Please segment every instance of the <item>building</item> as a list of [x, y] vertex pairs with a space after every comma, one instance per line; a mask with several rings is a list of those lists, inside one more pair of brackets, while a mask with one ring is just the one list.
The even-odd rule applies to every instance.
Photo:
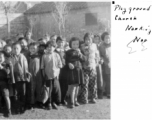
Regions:
[[[65, 18], [65, 32], [63, 36], [65, 36], [69, 41], [69, 38], [73, 36], [77, 36], [81, 38], [82, 39], [84, 34], [87, 32], [100, 33], [104, 32], [102, 31], [110, 30], [111, 16], [111, 3], [109, 2], [69, 2], [67, 3], [68, 9], [68, 13]], [[36, 40], [41, 37], [45, 34], [47, 33], [51, 35], [54, 34], [60, 34], [59, 30], [58, 23], [55, 18], [55, 4], [52, 2], [42, 2], [38, 4], [37, 4], [33, 7], [25, 12], [24, 14], [26, 17], [30, 22], [30, 29], [32, 29], [33, 34], [33, 38]]]

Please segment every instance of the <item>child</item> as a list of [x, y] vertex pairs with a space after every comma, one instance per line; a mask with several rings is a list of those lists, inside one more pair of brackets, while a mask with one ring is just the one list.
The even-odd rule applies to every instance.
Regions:
[[102, 67], [103, 71], [103, 75], [104, 85], [105, 90], [104, 94], [109, 98], [110, 98], [110, 82], [111, 68], [111, 56], [110, 58], [111, 49], [110, 36], [108, 32], [104, 32], [101, 36], [102, 41], [103, 39], [103, 44], [101, 44], [100, 49], [99, 47], [101, 57], [102, 57], [104, 62], [103, 63]]
[[43, 55], [41, 65], [42, 72], [45, 79], [46, 86], [49, 88], [49, 98], [47, 106], [48, 109], [51, 109], [52, 107], [56, 109], [57, 109], [57, 105], [55, 104], [60, 104], [61, 100], [61, 95], [60, 86], [58, 78], [59, 78], [60, 68], [62, 68], [62, 63], [59, 55], [55, 52], [54, 53], [55, 48], [51, 41], [50, 40], [47, 44], [46, 50], [47, 48], [47, 53]]
[[25, 35], [26, 40], [28, 45], [33, 42], [35, 41], [31, 38], [32, 34], [32, 30], [31, 32], [30, 30], [26, 32]]
[[50, 41], [50, 35], [49, 34], [45, 34], [44, 37], [44, 38], [46, 41], [46, 42]]
[[26, 57], [21, 53], [21, 47], [19, 43], [15, 43], [13, 46], [13, 53], [14, 53], [12, 61], [14, 68], [15, 85], [16, 92], [16, 96], [19, 102], [20, 111], [17, 112], [24, 112], [25, 108], [26, 92], [26, 86], [27, 82], [31, 81], [30, 80], [30, 77], [31, 75], [28, 70], [28, 65]]
[[56, 43], [57, 41], [57, 47], [55, 51], [56, 52], [59, 54], [63, 65], [63, 68], [61, 68], [59, 76], [59, 80], [61, 89], [61, 102], [64, 106], [65, 105], [67, 104], [65, 100], [65, 98], [68, 87], [66, 76], [67, 67], [65, 65], [65, 52], [64, 45], [64, 41], [61, 37], [57, 37]]
[[50, 42], [51, 41], [53, 46], [56, 48], [57, 47], [56, 40], [58, 36], [57, 35], [52, 35], [51, 38]]
[[40, 97], [40, 91], [42, 84], [42, 80], [40, 68], [40, 56], [38, 54], [38, 47], [36, 43], [31, 43], [29, 46], [30, 53], [29, 58], [29, 72], [30, 72], [32, 76], [30, 82], [31, 80], [30, 84], [31, 88], [30, 86], [30, 91], [31, 95], [30, 93], [31, 101], [31, 107], [33, 108], [36, 102], [37, 100], [37, 102], [41, 102]]
[[44, 44], [48, 43], [47, 42], [44, 38], [42, 38], [38, 39], [38, 41], [39, 45]]
[[[7, 116], [10, 117], [11, 115], [11, 104], [9, 96], [9, 90], [8, 85], [13, 83], [14, 82], [13, 78], [15, 78], [11, 75], [14, 75], [10, 73], [12, 73], [11, 69], [12, 71], [12, 65], [10, 62], [9, 64], [5, 63], [5, 59], [4, 52], [0, 51], [0, 93], [1, 91], [3, 96], [4, 96], [7, 108]], [[1, 99], [1, 95], [0, 97]]]
[[79, 89], [79, 85], [83, 84], [84, 82], [84, 78], [82, 68], [81, 62], [85, 60], [85, 58], [81, 53], [79, 49], [79, 42], [80, 42], [79, 38], [73, 37], [70, 41], [70, 45], [71, 49], [66, 52], [66, 64], [68, 69], [67, 70], [67, 77], [69, 88], [68, 86], [68, 91], [70, 91], [70, 102], [69, 106], [70, 108], [74, 108], [74, 106], [79, 106], [79, 104], [77, 100], [78, 93]]
[[[4, 48], [5, 58], [5, 62], [9, 64], [11, 61], [12, 63], [12, 57], [13, 57], [12, 53], [12, 49], [11, 45], [6, 45]], [[9, 86], [10, 96], [14, 96], [14, 92], [15, 84], [14, 84], [10, 84]], [[15, 76], [13, 74], [15, 73], [12, 72], [12, 76]], [[15, 79], [13, 77], [14, 83], [15, 83]], [[12, 70], [13, 72], [13, 69]]]
[[84, 64], [85, 64], [84, 71], [85, 80], [85, 84], [82, 85], [81, 90], [81, 94], [80, 99], [81, 97], [81, 101], [83, 104], [87, 104], [88, 102], [88, 92], [90, 92], [91, 103], [96, 103], [95, 97], [96, 99], [97, 95], [97, 88], [96, 84], [97, 80], [96, 65], [96, 61], [97, 49], [95, 44], [93, 43], [92, 42], [92, 35], [90, 33], [86, 33], [84, 37], [85, 46], [86, 46], [88, 50], [87, 50], [85, 54], [86, 54], [87, 60]]
[[21, 52], [26, 58], [27, 59], [28, 59], [29, 51], [27, 45], [28, 45], [25, 39], [23, 38], [19, 38], [19, 41], [18, 42], [20, 43], [22, 50], [21, 48]]
[[103, 87], [103, 82], [102, 69], [102, 65], [103, 61], [99, 53], [99, 47], [101, 42], [100, 41], [100, 36], [98, 35], [94, 35], [93, 43], [94, 42], [96, 44], [98, 52], [98, 54], [97, 58], [98, 56], [96, 69], [97, 73], [97, 90], [98, 98], [101, 99], [102, 99], [103, 93], [103, 89], [102, 91]]

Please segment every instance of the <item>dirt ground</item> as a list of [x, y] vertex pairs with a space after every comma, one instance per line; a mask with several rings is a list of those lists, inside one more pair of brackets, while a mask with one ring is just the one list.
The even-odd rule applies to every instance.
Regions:
[[[104, 99], [99, 100], [98, 99], [96, 104], [91, 104], [81, 105], [72, 109], [68, 108], [65, 106], [59, 106], [59, 109], [57, 110], [51, 109], [53, 110], [47, 110], [35, 108], [34, 110], [26, 110], [25, 113], [24, 113], [20, 115], [13, 115], [8, 119], [110, 119], [110, 99], [108, 99], [104, 98]], [[0, 119], [4, 119], [6, 118], [2, 115], [0, 115]]]

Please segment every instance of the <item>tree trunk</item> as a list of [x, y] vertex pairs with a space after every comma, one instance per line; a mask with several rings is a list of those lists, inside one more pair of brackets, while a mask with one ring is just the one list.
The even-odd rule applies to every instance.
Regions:
[[7, 24], [7, 37], [10, 38], [10, 30], [11, 32], [10, 27], [10, 23], [8, 14], [6, 14]]

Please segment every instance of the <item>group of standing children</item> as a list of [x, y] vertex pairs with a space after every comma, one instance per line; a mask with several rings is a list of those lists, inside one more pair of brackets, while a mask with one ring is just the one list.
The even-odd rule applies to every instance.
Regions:
[[[74, 108], [75, 106], [79, 106], [80, 104], [95, 103], [97, 98], [101, 98], [105, 95], [110, 98], [110, 60], [110, 47], [111, 49], [110, 40], [110, 36], [108, 32], [104, 32], [101, 36], [97, 35], [93, 35], [89, 33], [85, 33], [83, 41], [76, 37], [72, 37], [68, 43], [59, 36], [55, 35], [51, 36], [47, 35], [37, 41], [31, 40], [31, 32], [27, 32], [25, 37], [23, 36], [18, 38], [18, 40], [14, 43], [9, 42], [3, 49], [0, 53], [0, 88], [1, 92], [0, 99], [2, 95], [6, 102], [8, 116], [12, 115], [11, 114], [11, 102], [19, 106], [15, 108], [17, 113], [22, 113], [28, 108], [32, 109], [36, 106], [50, 110], [51, 108], [57, 109], [61, 105], [66, 105], [70, 108]], [[42, 88], [45, 86], [48, 90], [46, 102], [42, 102]], [[12, 99], [10, 101], [10, 95]]]

